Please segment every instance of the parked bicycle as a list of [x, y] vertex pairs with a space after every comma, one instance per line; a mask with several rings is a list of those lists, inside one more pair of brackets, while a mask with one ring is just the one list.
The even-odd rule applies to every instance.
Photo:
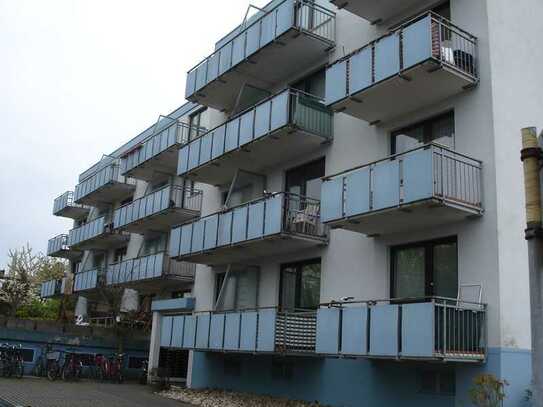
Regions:
[[59, 351], [51, 351], [46, 354], [46, 360], [47, 358], [46, 365], [47, 367], [45, 373], [49, 381], [54, 381], [61, 377], [62, 373], [62, 357], [63, 351], [57, 350]]
[[104, 381], [108, 380], [116, 382], [120, 384], [122, 383], [124, 379], [122, 371], [122, 366], [124, 355], [122, 354], [115, 354], [108, 357], [101, 355], [96, 355], [95, 360], [96, 366], [97, 380]]
[[77, 353], [70, 351], [65, 352], [64, 363], [62, 369], [61, 376], [64, 381], [68, 381], [72, 380], [77, 381], [81, 378], [82, 369], [83, 365]]
[[0, 347], [0, 374], [4, 377], [11, 377], [22, 378], [24, 371], [24, 365], [21, 345], [2, 344]]
[[141, 366], [140, 376], [139, 380], [140, 384], [145, 385], [147, 384], [148, 372], [148, 360], [143, 360]]

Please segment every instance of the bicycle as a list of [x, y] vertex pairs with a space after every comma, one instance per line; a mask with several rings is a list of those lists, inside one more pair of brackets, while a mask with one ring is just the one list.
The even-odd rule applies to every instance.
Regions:
[[96, 355], [95, 359], [96, 363], [97, 371], [97, 376], [98, 380], [102, 381], [109, 380], [114, 381], [120, 384], [123, 382], [124, 378], [122, 372], [122, 363], [124, 355], [122, 354], [115, 354], [108, 357], [104, 357], [103, 355]]
[[68, 381], [72, 380], [77, 381], [81, 378], [82, 367], [82, 363], [79, 359], [76, 353], [70, 351], [65, 353], [64, 363], [62, 368], [61, 375], [63, 381]]
[[62, 358], [62, 351], [55, 351], [47, 353], [47, 358], [47, 364], [48, 362], [46, 374], [49, 381], [54, 381], [61, 376], [62, 371], [60, 363]]
[[23, 377], [24, 373], [24, 363], [22, 353], [22, 346], [18, 345], [2, 344], [0, 350], [0, 371], [3, 377], [14, 377], [19, 379]]

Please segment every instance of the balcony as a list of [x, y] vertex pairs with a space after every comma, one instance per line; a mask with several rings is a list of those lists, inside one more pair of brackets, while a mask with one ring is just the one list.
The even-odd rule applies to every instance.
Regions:
[[381, 0], [377, 1], [373, 0], [329, 0], [340, 9], [344, 9], [367, 20], [373, 24], [376, 24], [387, 21], [408, 11], [417, 9], [420, 10], [431, 5], [435, 5], [436, 1], [420, 0], [403, 0], [399, 2], [396, 0]]
[[[187, 124], [181, 123], [172, 119], [165, 118], [162, 122], [157, 123], [153, 135], [130, 151], [121, 158], [121, 171], [122, 175], [150, 182], [154, 181], [158, 177], [167, 177], [176, 174], [178, 155], [178, 151], [180, 147], [188, 142], [190, 133], [190, 128]], [[200, 133], [204, 129], [197, 129]]]
[[373, 236], [432, 227], [464, 220], [482, 215], [482, 163], [476, 160], [439, 146], [431, 144], [414, 150], [355, 168], [334, 176], [326, 177], [322, 187], [322, 221], [333, 228], [341, 228]]
[[73, 199], [74, 195], [73, 191], [68, 191], [63, 194], [55, 199], [54, 202], [53, 215], [58, 216], [65, 217], [77, 220], [83, 219], [87, 217], [90, 211], [90, 208], [84, 205], [76, 204]]
[[178, 186], [169, 185], [121, 207], [115, 210], [113, 217], [114, 229], [125, 231], [132, 233], [147, 234], [155, 232], [168, 232], [172, 226], [188, 221], [199, 216], [202, 203], [202, 191]]
[[40, 298], [45, 299], [59, 297], [65, 294], [69, 294], [66, 292], [67, 286], [66, 281], [68, 280], [65, 278], [60, 279], [47, 281], [41, 284], [40, 293]]
[[73, 289], [74, 293], [80, 293], [94, 290], [102, 285], [105, 272], [102, 268], [97, 268], [95, 269], [76, 273], [74, 276], [74, 285]]
[[326, 69], [326, 104], [336, 111], [345, 113], [373, 124], [377, 124], [437, 103], [473, 87], [478, 83], [477, 39], [441, 17], [429, 12], [415, 19], [355, 52], [341, 59]]
[[53, 238], [48, 241], [47, 255], [51, 257], [60, 258], [64, 258], [69, 260], [73, 260], [78, 258], [82, 256], [82, 251], [72, 250], [68, 244], [69, 236], [65, 234], [61, 234]]
[[320, 201], [282, 192], [269, 195], [261, 198], [200, 219], [173, 229], [170, 236], [170, 254], [173, 258], [184, 261], [212, 265], [236, 263], [249, 264], [255, 260], [327, 245], [327, 230], [320, 222]]
[[74, 194], [74, 202], [81, 204], [98, 207], [111, 204], [116, 201], [121, 201], [132, 196], [135, 190], [135, 180], [125, 177], [120, 174], [120, 167], [118, 163], [114, 162], [90, 174], [76, 186]]
[[168, 316], [163, 317], [160, 340], [161, 346], [166, 347], [216, 352], [257, 353], [297, 355], [315, 355], [317, 315], [315, 311], [301, 312], [289, 312], [279, 311], [274, 308], [262, 308], [253, 310], [222, 312], [203, 312], [192, 315]]
[[193, 284], [196, 266], [195, 264], [172, 261], [164, 252], [127, 260], [109, 266], [106, 276], [106, 285], [110, 286], [121, 285], [137, 289], [140, 288], [151, 291], [173, 286], [171, 284]]
[[178, 175], [200, 182], [215, 185], [221, 185], [232, 181], [237, 169], [258, 173], [314, 151], [333, 139], [332, 112], [326, 108], [318, 98], [299, 91], [289, 89], [263, 101], [227, 122], [185, 145], [179, 151]]
[[115, 246], [121, 245], [129, 240], [129, 234], [121, 232], [116, 232], [112, 231], [112, 225], [106, 223], [106, 217], [100, 217], [85, 224], [77, 228], [70, 230], [68, 238], [68, 244], [71, 250], [85, 250], [98, 249], [107, 250]]
[[320, 308], [317, 314], [316, 353], [329, 356], [360, 357], [397, 360], [413, 360], [451, 362], [485, 362], [487, 352], [486, 305], [459, 301], [455, 299], [435, 298], [424, 299], [409, 299], [404, 303], [388, 301], [375, 301], [344, 304], [333, 303], [324, 308]]
[[272, 9], [261, 13], [246, 25], [240, 26], [234, 36], [218, 46], [214, 53], [188, 72], [186, 91], [186, 98], [193, 102], [220, 110], [232, 111], [236, 104], [238, 96], [245, 85], [268, 91], [275, 89], [282, 83], [322, 62], [327, 62], [328, 51], [335, 47], [335, 13], [323, 7], [305, 0], [284, 0]]

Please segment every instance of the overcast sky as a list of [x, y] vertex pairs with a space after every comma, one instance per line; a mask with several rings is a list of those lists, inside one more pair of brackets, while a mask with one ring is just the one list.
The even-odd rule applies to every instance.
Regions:
[[183, 104], [186, 72], [212, 52], [214, 42], [241, 23], [249, 3], [262, 7], [268, 0], [46, 0], [0, 0], [0, 269], [7, 265], [7, 249], [20, 247], [28, 242], [37, 251], [45, 252], [48, 239], [69, 230], [72, 221], [52, 216], [53, 199], [76, 185], [78, 174], [154, 123], [160, 114], [166, 114]]

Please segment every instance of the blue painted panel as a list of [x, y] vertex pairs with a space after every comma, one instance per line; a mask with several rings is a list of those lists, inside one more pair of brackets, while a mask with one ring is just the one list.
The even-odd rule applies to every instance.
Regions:
[[330, 105], [347, 97], [347, 61], [343, 61], [343, 62], [332, 65], [326, 71], [325, 96], [325, 101], [326, 105]]
[[187, 98], [193, 94], [194, 94], [195, 90], [196, 82], [196, 70], [193, 70], [187, 74], [185, 97]]
[[239, 350], [240, 333], [241, 313], [227, 313], [225, 323], [224, 346], [224, 350]]
[[170, 347], [171, 343], [172, 329], [173, 321], [173, 317], [169, 316], [164, 316], [161, 321], [161, 325], [160, 344], [161, 347]]
[[378, 41], [375, 45], [375, 81], [378, 82], [397, 74], [400, 70], [399, 49], [399, 39], [398, 34], [394, 33]]
[[350, 216], [367, 213], [370, 209], [370, 170], [368, 166], [354, 173], [349, 174], [345, 178], [345, 215]]
[[197, 92], [199, 90], [202, 88], [208, 83], [207, 80], [207, 61], [205, 61], [197, 68], [196, 79], [196, 84], [195, 88]]
[[221, 350], [223, 349], [225, 316], [224, 314], [217, 314], [211, 316], [210, 333], [210, 337], [209, 348], [212, 349]]
[[190, 253], [191, 253], [192, 235], [192, 228], [193, 224], [186, 224], [181, 227], [181, 236], [180, 251], [180, 255], [186, 255]]
[[246, 56], [248, 57], [254, 53], [259, 49], [260, 43], [260, 30], [261, 22], [259, 21], [248, 28], [247, 32], [246, 45]]
[[283, 3], [277, 8], [276, 25], [276, 38], [289, 30], [294, 24], [294, 5], [292, 0], [288, 0]]
[[350, 76], [349, 78], [350, 82], [349, 87], [351, 95], [363, 90], [372, 85], [372, 47], [367, 47], [354, 55], [350, 59]]
[[192, 141], [189, 146], [189, 153], [188, 170], [191, 170], [199, 166], [199, 158], [201, 139], [197, 139], [193, 141]]
[[227, 123], [226, 128], [225, 151], [226, 153], [235, 149], [239, 146], [239, 117]]
[[254, 127], [254, 120], [255, 114], [254, 110], [250, 110], [250, 111], [241, 116], [240, 118], [239, 147], [252, 141], [253, 137]]
[[335, 355], [339, 353], [340, 329], [340, 322], [341, 310], [337, 308], [322, 308], [317, 311], [316, 351], [317, 354], [324, 354]]
[[398, 327], [399, 319], [399, 305], [378, 305], [370, 308], [371, 317], [370, 318], [370, 355], [377, 356], [397, 356], [399, 349], [398, 350], [399, 331]]
[[208, 71], [207, 76], [208, 82], [210, 82], [214, 80], [218, 77], [219, 71], [220, 53], [215, 53], [209, 58], [208, 63]]
[[367, 307], [354, 307], [352, 308], [344, 308], [342, 311], [342, 324], [341, 349], [341, 353], [347, 355], [363, 355], [367, 354], [367, 345], [368, 331], [367, 327], [368, 317], [368, 311]]
[[403, 191], [403, 204], [419, 200], [433, 197], [433, 153], [431, 149], [426, 150], [417, 150], [402, 157]]
[[204, 232], [204, 223], [203, 219], [193, 223], [192, 236], [192, 243], [191, 252], [194, 253], [199, 252], [203, 250]]
[[255, 351], [256, 349], [257, 334], [258, 312], [244, 312], [241, 317], [240, 342], [240, 350], [245, 351]]
[[218, 223], [219, 215], [216, 214], [205, 218], [205, 229], [204, 246], [204, 250], [209, 250], [215, 248], [217, 245], [218, 227]]
[[173, 316], [173, 323], [172, 334], [171, 347], [174, 348], [182, 348], [183, 346], [184, 327], [185, 317], [183, 316]]
[[415, 23], [410, 25], [403, 29], [403, 37], [402, 41], [403, 47], [403, 69], [407, 69], [424, 61], [430, 58], [432, 54], [432, 40], [431, 17], [428, 16]]
[[197, 316], [197, 324], [196, 349], [205, 349], [209, 348], [209, 338], [210, 330], [211, 314], [203, 314]]
[[271, 100], [257, 106], [255, 110], [255, 120], [254, 139], [257, 139], [269, 133], [270, 129]]
[[373, 168], [373, 183], [373, 210], [376, 210], [393, 207], [399, 205], [399, 191], [400, 185], [399, 164], [399, 160], [392, 160], [390, 161], [386, 161], [376, 164]]
[[264, 209], [265, 205], [264, 201], [250, 204], [248, 214], [249, 218], [247, 236], [248, 239], [253, 239], [262, 237], [264, 232]]
[[327, 222], [343, 218], [343, 177], [339, 177], [334, 179], [323, 182], [321, 188], [321, 218], [323, 222]]
[[213, 133], [212, 160], [224, 154], [225, 144], [225, 140], [226, 124], [214, 130]]
[[257, 351], [264, 352], [273, 352], [275, 349], [275, 338], [276, 316], [276, 309], [269, 309], [267, 310], [260, 310], [258, 313], [258, 330], [257, 347]]
[[220, 58], [219, 71], [219, 75], [223, 74], [231, 68], [232, 54], [232, 43], [230, 42], [220, 49]]
[[202, 137], [201, 142], [200, 150], [199, 165], [203, 165], [211, 160], [212, 147], [213, 135], [212, 133], [209, 133]]
[[183, 336], [183, 348], [187, 349], [191, 349], [195, 347], [196, 327], [196, 315], [185, 316]]
[[289, 120], [289, 99], [290, 97], [289, 92], [284, 92], [277, 96], [272, 99], [272, 105], [271, 116], [270, 131], [273, 131], [287, 125]]
[[234, 209], [233, 214], [232, 240], [232, 243], [236, 243], [241, 242], [247, 240], [247, 222], [248, 210], [247, 206], [245, 206]]
[[227, 212], [219, 215], [219, 229], [218, 242], [218, 246], [222, 246], [230, 244], [232, 240], [232, 228], [233, 212]]
[[422, 303], [420, 304], [408, 304], [402, 305], [402, 325], [402, 350], [401, 355], [404, 357], [432, 357], [435, 349], [434, 342], [434, 303]]
[[283, 209], [282, 207], [283, 205], [284, 195], [280, 194], [265, 200], [265, 219], [264, 234], [267, 236], [280, 233], [282, 230]]
[[262, 19], [261, 27], [261, 31], [260, 46], [261, 48], [268, 44], [275, 39], [275, 13], [271, 12]]
[[232, 62], [232, 66], [236, 65], [245, 59], [245, 41], [246, 33], [244, 32], [235, 38], [234, 38], [233, 42]]
[[151, 309], [153, 312], [170, 311], [181, 311], [190, 310], [194, 309], [195, 303], [195, 299], [190, 297], [185, 298], [179, 298], [163, 300], [153, 300]]

